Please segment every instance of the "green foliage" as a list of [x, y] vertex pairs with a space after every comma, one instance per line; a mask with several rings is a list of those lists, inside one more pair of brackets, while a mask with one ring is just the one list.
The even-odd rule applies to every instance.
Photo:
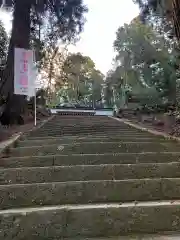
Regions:
[[[7, 54], [8, 38], [8, 37], [2, 22], [0, 20], [0, 82], [2, 81], [4, 72], [5, 64], [6, 64]], [[1, 106], [1, 102], [0, 104]]]
[[8, 37], [2, 22], [0, 20], [0, 65], [6, 64], [5, 63], [7, 55], [8, 38]]
[[155, 16], [161, 18], [166, 17], [171, 14], [173, 3], [172, 5], [172, 0], [146, 0], [148, 1], [140, 0], [132, 0], [136, 3], [140, 5], [139, 6], [141, 11], [141, 19], [147, 19], [149, 17]]
[[[75, 0], [71, 1], [67, 0], [29, 0], [26, 5], [30, 4], [31, 8], [31, 33], [37, 33], [39, 26], [42, 26], [47, 29], [51, 29], [48, 31], [46, 36], [52, 40], [53, 38], [57, 40], [58, 39], [69, 40], [75, 38], [83, 29], [84, 20], [85, 20], [83, 16], [86, 11], [87, 13], [87, 7], [84, 5], [82, 0]], [[17, 4], [22, 0], [7, 0], [5, 7], [12, 7], [15, 9]], [[0, 0], [0, 7], [4, 1]]]
[[137, 85], [137, 81], [141, 85], [145, 87], [155, 88], [158, 93], [162, 96], [167, 97], [170, 101], [175, 102], [175, 97], [176, 79], [179, 73], [174, 66], [178, 64], [178, 61], [175, 50], [173, 50], [164, 37], [153, 30], [153, 28], [147, 25], [141, 24], [141, 21], [136, 20], [129, 25], [125, 24], [124, 27], [120, 27], [117, 32], [116, 39], [114, 43], [114, 47], [117, 53], [116, 58], [117, 63], [119, 63], [121, 67], [121, 75], [125, 80], [126, 83], [132, 86]]
[[85, 102], [91, 102], [101, 100], [101, 96], [103, 79], [103, 74], [95, 68], [95, 65], [91, 58], [87, 56], [83, 56], [80, 52], [76, 54], [69, 54], [65, 61], [63, 65], [63, 67], [65, 82], [66, 83], [64, 89], [63, 93], [67, 93], [69, 101], [70, 100], [81, 100]]
[[139, 16], [129, 24], [126, 24], [118, 29], [116, 34], [116, 38], [114, 42], [114, 48], [116, 52], [115, 63], [115, 68], [109, 72], [106, 79], [105, 98], [109, 105], [113, 103], [119, 107], [122, 106], [127, 105], [128, 101], [137, 101], [143, 104], [156, 104], [168, 101], [174, 104], [176, 103], [176, 94], [177, 88], [180, 84], [176, 85], [177, 80], [179, 77], [179, 61], [178, 52], [175, 47], [177, 46], [174, 40], [168, 39], [166, 33], [159, 30], [159, 28], [155, 28], [148, 24], [143, 24]]
[[168, 37], [172, 40], [175, 36], [179, 38], [179, 26], [178, 22], [179, 20], [178, 7], [173, 7], [175, 6], [179, 6], [178, 1], [179, 0], [146, 0], [148, 1], [140, 0], [132, 0], [139, 5], [140, 9], [140, 18], [142, 22], [146, 23], [150, 23], [163, 34], [166, 34], [166, 37]]

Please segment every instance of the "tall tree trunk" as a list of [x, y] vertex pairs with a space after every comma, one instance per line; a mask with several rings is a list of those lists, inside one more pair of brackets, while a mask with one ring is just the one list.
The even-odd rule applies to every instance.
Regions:
[[2, 87], [1, 85], [1, 94], [7, 98], [7, 104], [4, 112], [5, 118], [9, 118], [14, 121], [16, 117], [16, 119], [23, 113], [25, 105], [25, 96], [18, 95], [14, 95], [14, 47], [29, 49], [30, 43], [30, 28], [31, 22], [30, 17], [31, 5], [31, 1], [29, 0], [15, 0], [14, 5], [13, 21], [12, 28], [12, 32], [8, 53], [7, 66], [5, 70], [5, 74], [4, 83]]

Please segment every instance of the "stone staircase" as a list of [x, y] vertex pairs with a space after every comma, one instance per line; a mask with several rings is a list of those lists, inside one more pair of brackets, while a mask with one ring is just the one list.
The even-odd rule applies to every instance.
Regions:
[[177, 142], [169, 141], [146, 132], [141, 131], [108, 117], [57, 115], [43, 126], [23, 137], [11, 148], [7, 150], [4, 157], [0, 159], [0, 240], [25, 240], [92, 239], [129, 239], [134, 240], [141, 239], [150, 240], [180, 239], [180, 205], [180, 157], [180, 147]]

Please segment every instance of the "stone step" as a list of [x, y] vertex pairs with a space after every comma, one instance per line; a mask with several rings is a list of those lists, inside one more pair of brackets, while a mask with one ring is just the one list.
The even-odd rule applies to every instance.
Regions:
[[[180, 227], [180, 173], [180, 148], [178, 143], [155, 136], [147, 132], [138, 130], [107, 117], [85, 116], [57, 116], [40, 128], [23, 136], [21, 140], [14, 144], [15, 148], [7, 149], [5, 157], [0, 160], [0, 239], [6, 240], [19, 239], [25, 240], [66, 239], [101, 239], [101, 237], [116, 239], [126, 239], [122, 236], [127, 235], [127, 239], [143, 239], [141, 234], [148, 233], [179, 231]], [[137, 234], [137, 238], [132, 237], [135, 233]]]
[[[97, 137], [91, 138], [93, 137], [87, 138], [68, 138], [53, 138], [55, 139], [47, 138], [45, 142], [47, 144], [53, 145], [51, 144], [63, 144], [77, 142], [81, 143], [86, 142], [97, 142], [95, 141], [102, 142], [142, 142], [163, 142], [168, 141], [163, 138], [149, 137], [150, 138], [138, 137], [131, 137], [125, 136], [119, 137], [114, 136], [107, 138]], [[30, 140], [18, 141], [17, 146], [19, 147], [23, 147], [28, 146], [26, 147], [35, 146], [39, 146], [44, 144], [44, 139], [40, 139], [42, 140]]]
[[111, 129], [106, 130], [104, 129], [88, 129], [81, 129], [75, 128], [69, 129], [57, 128], [53, 128], [53, 130], [47, 129], [41, 129], [38, 131], [30, 133], [32, 134], [36, 133], [38, 134], [42, 134], [48, 132], [50, 132], [57, 133], [55, 132], [62, 133], [60, 132], [65, 133], [69, 134], [69, 133], [73, 134], [74, 133], [78, 133], [78, 131], [81, 135], [82, 133], [95, 134], [99, 133], [103, 134], [108, 133], [106, 134], [112, 133], [116, 133], [124, 135], [128, 134], [129, 135], [138, 134], [136, 135], [144, 134], [151, 135], [151, 136], [153, 135], [146, 132], [134, 131], [130, 130], [124, 131], [125, 130]]
[[38, 130], [37, 132], [50, 131], [62, 131], [66, 132], [73, 131], [75, 132], [80, 131], [85, 132], [89, 131], [93, 133], [100, 132], [110, 132], [108, 131], [117, 132], [115, 131], [120, 132], [124, 133], [124, 134], [129, 132], [134, 133], [143, 133], [143, 131], [134, 129], [122, 129], [118, 127], [110, 128], [106, 128], [98, 127], [94, 128], [92, 127], [86, 128], [81, 126], [77, 127], [70, 127], [68, 128], [53, 126], [51, 127], [45, 127]]
[[[99, 133], [101, 134], [79, 134], [79, 136], [70, 134], [65, 135], [61, 136], [50, 136], [36, 137], [38, 136], [33, 137], [29, 135], [21, 135], [23, 136], [19, 139], [22, 140], [38, 140], [55, 139], [63, 139], [61, 140], [70, 139], [78, 139], [85, 138], [83, 139], [91, 138], [95, 138], [93, 139], [100, 138], [109, 138], [116, 137], [113, 135], [114, 136], [106, 134]], [[149, 136], [152, 137], [152, 136], [153, 135]], [[119, 137], [119, 136], [115, 136], [117, 137]], [[129, 136], [128, 137], [129, 139]]]
[[71, 125], [78, 125], [87, 126], [91, 125], [95, 126], [99, 125], [108, 126], [119, 126], [132, 128], [132, 127], [121, 122], [116, 120], [111, 121], [97, 120], [83, 118], [79, 118], [69, 119], [66, 118], [62, 119], [53, 119], [53, 120], [46, 123], [46, 126], [51, 125], [54, 123], [60, 125], [60, 126], [62, 125], [66, 126]]
[[74, 126], [64, 127], [59, 125], [53, 124], [52, 126], [50, 125], [48, 126], [46, 125], [36, 131], [36, 132], [49, 131], [55, 131], [57, 130], [67, 132], [72, 131], [76, 132], [77, 131], [82, 131], [86, 132], [88, 131], [96, 133], [94, 132], [98, 131], [103, 132], [109, 131], [107, 132], [112, 131], [112, 132], [116, 131], [124, 133], [130, 132], [135, 133], [141, 133], [145, 132], [139, 129], [127, 128], [125, 128], [120, 126], [116, 126], [112, 127], [107, 125], [107, 126], [88, 126]]
[[120, 134], [116, 132], [117, 133], [107, 132], [102, 133], [104, 132], [99, 132], [92, 134], [94, 133], [83, 133], [79, 132], [75, 133], [57, 133], [59, 132], [53, 133], [48, 132], [46, 133], [36, 134], [34, 133], [28, 136], [28, 139], [40, 138], [39, 139], [43, 138], [43, 139], [48, 137], [68, 137], [72, 136], [76, 137], [87, 136], [97, 137], [98, 136], [105, 136], [109, 137], [116, 136], [125, 136], [130, 138], [131, 137], [152, 137], [152, 134], [146, 134], [148, 133], [140, 134]]
[[147, 202], [119, 204], [99, 204], [77, 205], [71, 205], [46, 207], [4, 210], [0, 211], [0, 226], [2, 239], [7, 240], [13, 239], [15, 235], [17, 239], [35, 240], [40, 239], [61, 239], [67, 237], [75, 238], [80, 237], [84, 238], [93, 237], [104, 237], [124, 235], [149, 233], [159, 233], [167, 231], [179, 231], [180, 227], [180, 206], [179, 201], [176, 202], [164, 201], [162, 202]]
[[118, 136], [116, 135], [125, 136], [141, 136], [143, 137], [148, 136], [152, 136], [152, 134], [144, 132], [140, 133], [141, 132], [131, 132], [129, 131], [125, 132], [116, 130], [112, 131], [111, 130], [107, 131], [103, 131], [98, 130], [94, 131], [89, 130], [83, 131], [82, 129], [78, 130], [72, 130], [66, 131], [54, 129], [51, 131], [47, 130], [43, 130], [30, 133], [29, 137], [30, 136], [40, 136], [38, 137], [45, 136], [52, 136], [69, 135], [80, 135], [84, 134], [84, 135], [88, 134], [95, 135], [100, 134], [105, 135], [109, 135]]
[[180, 178], [171, 179], [166, 178], [164, 179], [130, 179], [126, 180], [92, 181], [81, 181], [63, 182], [28, 184], [0, 185], [0, 195], [1, 209], [44, 206], [48, 205], [77, 204], [100, 203], [117, 203], [137, 201], [142, 201], [169, 200], [180, 200]]
[[111, 123], [107, 122], [107, 123], [96, 122], [98, 123], [86, 122], [87, 121], [79, 123], [79, 121], [75, 122], [74, 121], [72, 122], [66, 122], [68, 121], [62, 122], [57, 121], [59, 122], [52, 121], [54, 122], [50, 123], [46, 123], [48, 124], [42, 126], [42, 128], [46, 128], [46, 127], [48, 128], [53, 126], [67, 128], [72, 127], [91, 128], [89, 127], [97, 128], [95, 127], [114, 128], [118, 128], [128, 130], [128, 129], [131, 130], [136, 130], [133, 127], [119, 123], [120, 122]]
[[106, 121], [102, 120], [104, 121], [98, 120], [94, 121], [93, 119], [82, 118], [79, 118], [75, 119], [77, 118], [69, 119], [66, 118], [62, 119], [53, 119], [53, 120], [46, 123], [46, 126], [52, 125], [53, 123], [57, 124], [61, 126], [62, 125], [66, 126], [71, 125], [77, 125], [75, 124], [85, 126], [94, 125], [94, 126], [98, 125], [102, 125], [107, 126], [107, 125], [112, 126], [119, 126], [132, 128], [132, 127], [125, 124], [119, 121], [113, 121], [115, 120], [111, 121]]
[[120, 127], [129, 129], [133, 129], [133, 127], [120, 122], [121, 121], [114, 121], [114, 119], [111, 123], [111, 121], [95, 121], [83, 119], [82, 120], [81, 122], [79, 119], [69, 121], [68, 119], [63, 119], [65, 120], [54, 120], [50, 122], [48, 122], [42, 127], [49, 126], [55, 124], [55, 125], [68, 127], [69, 126], [87, 126], [87, 127], [91, 126], [95, 127], [98, 126], [103, 127], [101, 126], [110, 127]]
[[93, 116], [96, 114], [92, 112], [83, 112], [69, 111], [63, 111], [56, 113], [61, 116], [61, 115], [64, 116], [64, 115], [67, 116], [65, 115], [72, 116]]
[[75, 120], [80, 119], [84, 120], [84, 118], [87, 122], [89, 120], [94, 121], [108, 121], [112, 122], [113, 119], [106, 116], [84, 116], [86, 117], [82, 116], [60, 116], [56, 115], [53, 120], [58, 120], [63, 121], [64, 119], [69, 120]]
[[[99, 238], [85, 238], [85, 240], [179, 240], [180, 238], [180, 231], [178, 235], [178, 233], [168, 232], [169, 233], [157, 234], [145, 234], [147, 235], [142, 234], [136, 235], [132, 235], [132, 234], [128, 236], [126, 235], [117, 237]], [[74, 238], [66, 238], [66, 240], [74, 240]], [[78, 238], [78, 240], [84, 240], [84, 238]]]
[[53, 126], [60, 128], [88, 128], [88, 129], [92, 127], [93, 128], [95, 129], [99, 127], [102, 128], [106, 129], [113, 128], [111, 129], [117, 128], [127, 130], [136, 130], [136, 129], [130, 126], [125, 125], [118, 122], [114, 124], [115, 123], [110, 123], [96, 122], [98, 123], [89, 122], [89, 123], [85, 121], [84, 123], [82, 122], [76, 121], [78, 122], [71, 121], [73, 122], [62, 121], [64, 122], [60, 122], [62, 123], [56, 122], [48, 123], [42, 126], [42, 128], [49, 128]]
[[119, 126], [101, 126], [103, 125], [99, 126], [90, 125], [88, 126], [77, 125], [67, 126], [62, 126], [58, 124], [53, 124], [53, 126], [44, 126], [40, 129], [42, 130], [46, 129], [47, 130], [52, 130], [52, 127], [56, 129], [70, 130], [74, 129], [72, 130], [80, 130], [78, 129], [87, 130], [93, 130], [95, 131], [100, 129], [103, 130], [120, 130], [125, 132], [129, 131], [136, 132], [141, 132], [141, 130], [130, 128], [123, 127]]
[[52, 120], [46, 123], [46, 125], [51, 125], [49, 124], [55, 123], [61, 125], [65, 125], [66, 123], [69, 124], [76, 124], [89, 125], [87, 124], [92, 125], [92, 124], [96, 125], [100, 125], [102, 123], [104, 125], [109, 125], [111, 126], [118, 125], [126, 127], [130, 127], [117, 119], [115, 121], [114, 119], [110, 120], [111, 119], [106, 120], [89, 118], [60, 118], [56, 119], [56, 118]]
[[69, 119], [67, 118], [63, 118], [61, 119], [53, 119], [53, 120], [46, 123], [46, 125], [50, 125], [54, 123], [57, 124], [62, 125], [66, 125], [66, 123], [70, 125], [75, 125], [75, 124], [79, 125], [81, 124], [82, 126], [86, 125], [84, 126], [93, 125], [99, 125], [101, 124], [105, 126], [109, 125], [110, 126], [117, 126], [117, 125], [125, 127], [131, 127], [121, 122], [116, 120], [116, 122], [113, 118], [113, 120], [102, 120], [96, 119], [96, 120], [85, 118], [73, 118]]
[[59, 119], [54, 119], [51, 121], [47, 122], [47, 126], [48, 125], [55, 123], [61, 125], [65, 125], [66, 123], [69, 124], [82, 124], [82, 126], [85, 125], [100, 125], [102, 122], [102, 125], [109, 125], [111, 126], [118, 125], [126, 127], [126, 126], [128, 126], [123, 123], [119, 121], [109, 120], [110, 119], [106, 120], [100, 119], [95, 118], [97, 119], [89, 118], [57, 118]]
[[164, 152], [158, 153], [147, 152], [145, 153], [124, 153], [110, 154], [112, 153], [106, 154], [74, 154], [70, 156], [68, 155], [57, 155], [43, 156], [21, 157], [16, 157], [2, 158], [0, 161], [0, 168], [10, 168], [31, 167], [36, 167], [53, 166], [53, 165], [57, 166], [86, 165], [90, 165], [113, 164], [123, 164], [146, 163], [161, 163], [180, 162], [180, 153], [169, 153], [171, 152], [165, 153]]
[[91, 118], [60, 118], [56, 119], [56, 118], [46, 123], [46, 125], [51, 125], [49, 124], [55, 123], [61, 125], [66, 125], [66, 123], [69, 124], [77, 124], [88, 125], [88, 124], [90, 125], [95, 124], [93, 125], [98, 125], [102, 123], [104, 125], [109, 125], [111, 126], [118, 125], [126, 127], [126, 126], [129, 127], [129, 126], [124, 124], [123, 122], [119, 121], [116, 120], [116, 122], [113, 118], [113, 120], [109, 120], [108, 118], [108, 120], [96, 119], [95, 120]]
[[[92, 130], [80, 129], [69, 129], [67, 130], [62, 128], [58, 129], [59, 128], [55, 128], [52, 130], [46, 129], [42, 129], [36, 132], [38, 134], [43, 134], [48, 132], [49, 133], [53, 133], [51, 132], [58, 134], [75, 134], [79, 133], [80, 134], [84, 133], [91, 134], [95, 134], [99, 133], [100, 134], [112, 134], [113, 132], [114, 136], [116, 134], [127, 135], [125, 134], [130, 135], [136, 134], [138, 135], [142, 134], [143, 135], [147, 134], [148, 136], [148, 133], [135, 131], [128, 131], [130, 130], [124, 131], [110, 129], [108, 130], [99, 129], [95, 130], [91, 129]], [[31, 135], [33, 134], [35, 133], [31, 133]]]
[[0, 184], [20, 184], [33, 183], [56, 182], [79, 181], [102, 180], [117, 180], [132, 179], [155, 178], [180, 178], [180, 162], [175, 163], [158, 163], [154, 164], [150, 163], [138, 164], [121, 164], [95, 165], [91, 165], [61, 166], [55, 166], [27, 168], [18, 168], [0, 169]]
[[102, 130], [106, 131], [111, 130], [117, 130], [127, 132], [127, 131], [138, 132], [142, 132], [142, 130], [134, 128], [131, 128], [127, 127], [129, 128], [122, 126], [111, 126], [107, 125], [107, 126], [100, 124], [102, 125], [94, 125], [84, 126], [86, 125], [82, 126], [80, 123], [80, 125], [68, 126], [62, 126], [58, 124], [53, 124], [51, 125], [45, 125], [41, 128], [37, 130], [39, 130], [43, 129], [42, 130], [46, 129], [49, 130], [53, 130], [52, 127], [56, 129], [72, 130], [75, 129], [80, 130], [78, 129], [87, 130], [94, 130], [92, 131], [98, 130]]
[[[119, 137], [132, 138], [150, 138], [155, 137], [154, 135], [150, 134], [143, 134], [145, 135], [139, 134], [135, 134], [131, 135], [127, 134], [126, 135], [118, 134], [119, 135], [115, 134], [101, 133], [92, 134], [88, 133], [89, 134], [80, 133], [78, 134], [68, 134], [60, 135], [62, 134], [57, 135], [49, 134], [42, 136], [37, 136], [35, 133], [34, 136], [30, 135], [25, 135], [20, 138], [23, 140], [46, 140], [47, 138], [50, 139], [58, 139], [56, 138], [63, 139], [67, 139], [71, 138], [75, 139], [80, 138], [111, 138], [116, 137], [121, 138]], [[163, 139], [162, 137], [158, 136], [156, 137], [159, 139]]]
[[172, 143], [162, 143], [140, 142], [141, 143], [133, 142], [126, 143], [108, 142], [88, 142], [84, 143], [63, 144], [57, 145], [59, 144], [50, 145], [39, 146], [29, 147], [22, 147], [14, 148], [10, 149], [8, 154], [11, 156], [17, 157], [30, 156], [40, 156], [44, 155], [65, 154], [80, 154], [103, 153], [116, 153], [120, 152], [124, 153], [129, 152], [137, 153], [144, 152], [161, 152], [165, 151], [166, 153], [169, 149], [169, 151], [180, 152], [180, 148], [178, 144], [177, 145]]

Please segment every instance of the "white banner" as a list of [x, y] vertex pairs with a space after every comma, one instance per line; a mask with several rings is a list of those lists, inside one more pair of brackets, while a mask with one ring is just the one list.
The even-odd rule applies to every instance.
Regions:
[[15, 53], [14, 72], [14, 94], [20, 95], [24, 95], [28, 96], [31, 95], [32, 97], [32, 88], [35, 87], [34, 81], [35, 81], [33, 74], [32, 75], [34, 65], [33, 62], [33, 51], [20, 48], [15, 48]]
[[28, 96], [33, 97], [31, 96], [35, 96], [36, 92], [36, 82], [38, 74], [38, 71], [36, 66], [33, 62], [32, 65], [32, 67], [30, 71], [29, 83], [28, 92]]

